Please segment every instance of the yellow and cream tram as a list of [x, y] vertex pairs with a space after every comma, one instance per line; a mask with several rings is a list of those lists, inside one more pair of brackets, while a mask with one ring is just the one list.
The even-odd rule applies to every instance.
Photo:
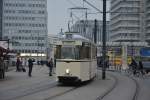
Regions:
[[87, 39], [79, 35], [72, 33], [69, 32], [65, 34], [61, 40], [57, 43], [56, 48], [56, 73], [57, 81], [61, 83], [72, 82], [80, 82], [87, 81], [93, 79], [96, 75], [96, 64], [97, 66], [96, 59], [96, 48], [94, 43]]

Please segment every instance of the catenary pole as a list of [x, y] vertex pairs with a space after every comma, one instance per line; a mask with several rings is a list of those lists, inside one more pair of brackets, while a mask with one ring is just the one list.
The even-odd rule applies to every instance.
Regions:
[[103, 60], [102, 73], [102, 79], [104, 80], [106, 77], [105, 69], [106, 65], [106, 35], [107, 37], [106, 32], [106, 12], [107, 14], [106, 9], [106, 2], [107, 4], [106, 0], [103, 0], [103, 11], [100, 10], [87, 1], [86, 0], [82, 0], [85, 2], [89, 5], [95, 9], [100, 13], [103, 13], [103, 27], [102, 40], [103, 45], [102, 48], [102, 54]]
[[95, 18], [94, 23], [94, 42], [96, 45], [97, 41], [97, 20]]
[[102, 79], [104, 80], [106, 77], [106, 72], [105, 74], [106, 69], [105, 71], [106, 63], [106, 0], [103, 0], [103, 27], [102, 40], [103, 44], [102, 49], [103, 63], [102, 70]]

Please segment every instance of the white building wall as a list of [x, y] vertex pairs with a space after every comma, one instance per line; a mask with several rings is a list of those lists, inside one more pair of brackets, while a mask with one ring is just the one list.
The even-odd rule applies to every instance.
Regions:
[[6, 39], [10, 39], [11, 43], [12, 41], [13, 50], [14, 50], [20, 53], [37, 53], [37, 52], [41, 53], [41, 52], [45, 53], [47, 44], [46, 45], [47, 39], [47, 0], [4, 0], [3, 6], [4, 4], [3, 15], [3, 38]]
[[145, 21], [146, 29], [145, 27], [146, 34], [145, 38], [146, 36], [146, 42], [147, 40], [150, 45], [150, 0], [145, 0], [145, 12], [146, 10], [145, 15]]
[[111, 0], [111, 13], [112, 11], [111, 15], [110, 26], [110, 30], [111, 34], [110, 35], [110, 40], [113, 41], [124, 41], [122, 42], [131, 41], [140, 41], [141, 39], [141, 34], [144, 34], [141, 26], [142, 26], [141, 23], [142, 25], [141, 20], [142, 22], [141, 15], [141, 5], [140, 5], [142, 0]]

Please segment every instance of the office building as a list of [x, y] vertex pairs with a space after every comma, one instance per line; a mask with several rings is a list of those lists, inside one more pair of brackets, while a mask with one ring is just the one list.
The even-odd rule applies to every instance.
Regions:
[[0, 0], [0, 39], [2, 39], [2, 22], [3, 10], [3, 0]]
[[146, 0], [111, 0], [111, 7], [110, 24], [110, 30], [111, 34], [110, 35], [110, 39], [111, 41], [122, 42], [133, 42], [144, 41], [144, 37], [143, 36], [145, 35], [144, 30], [145, 25], [144, 24], [144, 16], [143, 9], [144, 7], [143, 2]]
[[146, 32], [145, 38], [149, 45], [150, 43], [150, 0], [143, 0], [146, 2], [144, 4], [145, 8], [145, 26], [146, 24], [145, 30], [145, 34]]
[[33, 55], [40, 53], [40, 54], [44, 54], [46, 53], [47, 41], [47, 0], [4, 0], [3, 5], [3, 39], [8, 39], [11, 41], [13, 50], [17, 52], [18, 53], [23, 53], [23, 55], [28, 55], [35, 54]]

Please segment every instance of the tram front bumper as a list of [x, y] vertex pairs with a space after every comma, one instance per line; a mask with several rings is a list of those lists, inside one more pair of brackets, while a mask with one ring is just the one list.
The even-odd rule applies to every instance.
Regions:
[[81, 81], [78, 77], [74, 76], [58, 76], [59, 82], [63, 82], [67, 83], [72, 82], [80, 82]]

